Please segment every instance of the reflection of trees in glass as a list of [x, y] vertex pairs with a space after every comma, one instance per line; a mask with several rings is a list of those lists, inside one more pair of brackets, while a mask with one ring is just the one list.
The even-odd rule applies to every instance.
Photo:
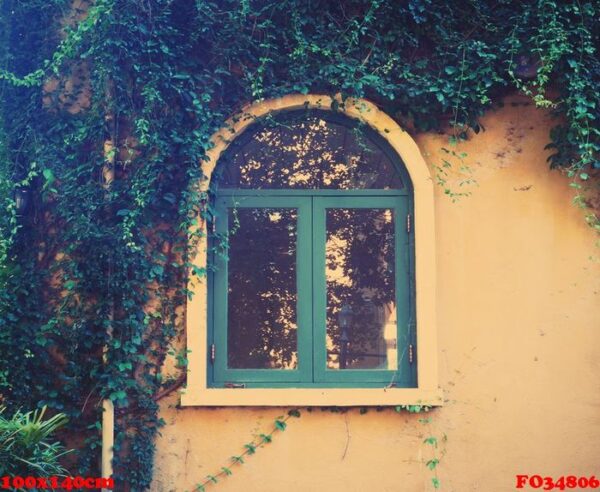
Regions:
[[[403, 189], [404, 185], [392, 161], [363, 126], [342, 124], [318, 112], [277, 115], [251, 127], [229, 147], [219, 161], [217, 188], [250, 190], [255, 189], [340, 189]], [[396, 334], [394, 223], [392, 209], [327, 209], [327, 240], [326, 257], [327, 279], [327, 338], [328, 368], [395, 369], [397, 363]], [[292, 369], [297, 367], [296, 211], [289, 209], [240, 208], [236, 211], [240, 226], [230, 237], [228, 291], [228, 366], [232, 368], [273, 368]]]
[[228, 295], [228, 366], [232, 368], [266, 368], [293, 369], [297, 366], [296, 283], [296, 227], [297, 211], [293, 209], [241, 208], [230, 211], [230, 224], [234, 222], [234, 213], [240, 227], [229, 237]]
[[385, 333], [385, 326], [392, 314], [391, 306], [395, 306], [395, 275], [394, 218], [391, 210], [381, 209], [327, 209], [327, 222], [326, 274], [327, 278], [327, 334], [332, 346], [328, 347], [328, 365], [329, 369], [360, 368], [377, 368], [392, 369], [386, 365], [394, 362], [387, 360]]
[[364, 138], [363, 129], [359, 128], [354, 129], [313, 116], [303, 115], [303, 119], [283, 122], [273, 126], [263, 126], [252, 133], [249, 138], [240, 137], [243, 143], [231, 146], [227, 153], [221, 158], [220, 170], [222, 177], [219, 182], [220, 186], [226, 188], [253, 189], [402, 189], [403, 185], [393, 165], [385, 153], [369, 139]]

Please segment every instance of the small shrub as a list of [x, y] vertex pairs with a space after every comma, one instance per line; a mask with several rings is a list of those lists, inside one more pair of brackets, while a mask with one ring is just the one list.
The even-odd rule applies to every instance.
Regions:
[[41, 409], [25, 413], [18, 411], [8, 419], [4, 414], [5, 408], [0, 408], [0, 475], [18, 476], [66, 476], [68, 472], [59, 462], [60, 458], [69, 452], [58, 442], [52, 442], [52, 434], [58, 429], [66, 424], [68, 419], [63, 413], [44, 420], [46, 406]]

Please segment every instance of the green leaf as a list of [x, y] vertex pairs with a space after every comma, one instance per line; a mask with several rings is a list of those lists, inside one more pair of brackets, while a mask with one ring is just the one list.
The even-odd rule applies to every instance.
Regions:
[[118, 390], [118, 391], [111, 392], [109, 396], [111, 400], [116, 401], [121, 400], [125, 400], [127, 396], [126, 392], [122, 390]]
[[431, 437], [427, 437], [423, 442], [426, 444], [433, 445], [431, 446], [437, 447], [437, 438], [433, 436], [429, 436]]
[[280, 431], [285, 431], [287, 424], [285, 421], [281, 420], [276, 420], [275, 423], [275, 427]]
[[45, 189], [53, 184], [55, 180], [54, 172], [50, 169], [46, 168], [42, 172], [44, 179], [45, 179], [44, 188]]
[[119, 362], [118, 361], [117, 366], [120, 372], [124, 372], [133, 368], [132, 363], [128, 361], [124, 362]]

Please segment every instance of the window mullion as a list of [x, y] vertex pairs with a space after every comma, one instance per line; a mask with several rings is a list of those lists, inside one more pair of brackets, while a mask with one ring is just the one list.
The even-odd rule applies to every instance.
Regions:
[[313, 333], [313, 382], [317, 383], [322, 382], [325, 369], [327, 356], [326, 347], [326, 292], [325, 273], [326, 269], [325, 248], [326, 247], [325, 240], [326, 236], [325, 225], [325, 209], [323, 206], [324, 197], [314, 196], [312, 199], [312, 252], [313, 254], [312, 263]]
[[297, 198], [301, 202], [298, 208], [296, 273], [297, 277], [297, 334], [299, 369], [299, 382], [308, 383], [312, 382], [313, 352], [312, 340], [313, 336], [312, 329], [313, 324], [312, 301], [312, 271], [310, 267], [312, 260], [312, 208], [311, 197]]

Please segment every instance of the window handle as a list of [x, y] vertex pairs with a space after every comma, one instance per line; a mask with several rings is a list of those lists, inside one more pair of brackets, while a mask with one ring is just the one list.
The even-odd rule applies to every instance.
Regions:
[[246, 388], [245, 387], [245, 383], [239, 383], [227, 382], [224, 384], [225, 388], [240, 389]]

